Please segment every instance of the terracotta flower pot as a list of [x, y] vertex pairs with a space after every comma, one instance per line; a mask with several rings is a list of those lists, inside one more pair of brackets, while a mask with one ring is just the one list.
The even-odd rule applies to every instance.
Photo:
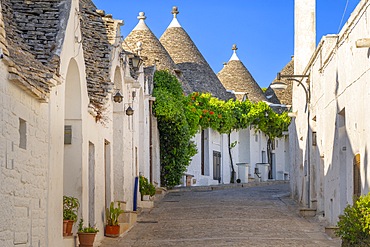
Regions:
[[112, 226], [110, 225], [106, 225], [106, 231], [105, 235], [108, 237], [119, 237], [120, 233], [120, 225], [116, 225]]
[[66, 230], [68, 221], [67, 220], [63, 220], [63, 236], [66, 236]]
[[80, 247], [93, 247], [93, 244], [95, 239], [96, 233], [88, 233], [78, 232], [79, 244]]
[[72, 234], [72, 229], [74, 222], [73, 220], [63, 220], [63, 236], [71, 236]]

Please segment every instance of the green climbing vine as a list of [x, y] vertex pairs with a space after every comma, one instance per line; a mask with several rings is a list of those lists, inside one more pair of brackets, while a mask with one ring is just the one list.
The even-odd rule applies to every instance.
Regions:
[[153, 108], [157, 118], [160, 135], [161, 180], [163, 186], [172, 187], [179, 184], [184, 173], [192, 158], [197, 152], [195, 144], [191, 140], [194, 135], [201, 129], [211, 128], [223, 134], [229, 134], [234, 130], [247, 128], [252, 125], [258, 131], [262, 131], [268, 136], [269, 140], [273, 140], [278, 137], [282, 137], [282, 132], [287, 130], [290, 123], [290, 119], [286, 113], [280, 114], [275, 113], [266, 103], [260, 102], [254, 104], [249, 101], [240, 102], [232, 100], [226, 101], [220, 100], [206, 93], [200, 93], [196, 92], [186, 96], [184, 95], [180, 84], [176, 78], [167, 71], [157, 71], [154, 76], [154, 86], [153, 95], [156, 99]]
[[187, 110], [186, 102], [186, 98], [183, 94], [181, 86], [177, 79], [172, 75], [166, 71], [157, 71], [154, 76], [155, 88], [154, 86], [153, 95], [156, 99], [153, 107], [154, 112], [157, 118], [160, 140], [161, 179], [162, 186], [172, 187], [179, 184], [183, 174], [186, 170], [186, 168], [190, 162], [192, 157], [196, 154], [196, 146], [191, 140], [192, 136], [196, 133], [195, 119], [189, 119], [186, 114]]

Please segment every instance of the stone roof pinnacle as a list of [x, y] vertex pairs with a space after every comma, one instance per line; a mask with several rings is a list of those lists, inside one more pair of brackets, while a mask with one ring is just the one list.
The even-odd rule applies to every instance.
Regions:
[[238, 49], [235, 43], [232, 47], [233, 53], [233, 54], [230, 59], [229, 61], [234, 60], [240, 60], [236, 54], [236, 50]]
[[144, 12], [139, 12], [139, 16], [136, 18], [139, 19], [139, 23], [137, 24], [133, 30], [149, 30], [149, 29], [146, 24], [145, 21], [146, 17]]
[[181, 26], [178, 21], [177, 19], [177, 15], [181, 12], [178, 11], [178, 7], [176, 6], [175, 5], [172, 9], [173, 19], [169, 26], [168, 27], [168, 28], [175, 27], [181, 27]]
[[178, 7], [176, 6], [175, 5], [172, 9], [172, 12], [171, 12], [174, 16], [174, 18], [177, 18], [177, 14], [181, 13], [178, 11]]

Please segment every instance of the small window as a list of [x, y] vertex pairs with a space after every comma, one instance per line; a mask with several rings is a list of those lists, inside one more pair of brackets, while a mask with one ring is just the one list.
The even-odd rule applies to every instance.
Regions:
[[72, 126], [70, 125], [65, 125], [64, 128], [64, 144], [72, 144]]
[[19, 146], [20, 148], [25, 149], [27, 148], [27, 128], [26, 121], [20, 118], [19, 121], [19, 137], [20, 135]]
[[312, 132], [312, 146], [317, 146], [317, 136], [316, 132]]

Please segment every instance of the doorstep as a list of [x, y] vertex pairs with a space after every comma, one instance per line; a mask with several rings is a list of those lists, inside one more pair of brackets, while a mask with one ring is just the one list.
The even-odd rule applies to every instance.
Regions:
[[76, 246], [76, 242], [77, 236], [73, 236], [73, 235], [71, 236], [64, 236], [63, 239], [63, 247], [74, 247]]

